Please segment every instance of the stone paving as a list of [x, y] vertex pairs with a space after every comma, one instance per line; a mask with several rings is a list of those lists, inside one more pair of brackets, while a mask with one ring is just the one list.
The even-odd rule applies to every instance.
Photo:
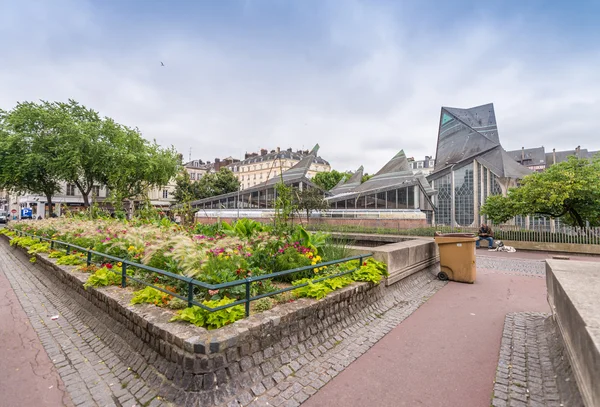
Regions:
[[315, 337], [313, 342], [316, 346], [302, 344], [280, 357], [281, 366], [275, 373], [225, 405], [229, 407], [244, 406], [252, 407], [267, 406], [277, 406], [294, 407], [300, 405], [359, 357], [370, 349], [373, 345], [415, 311], [434, 294], [446, 284], [425, 273], [410, 276], [401, 283], [389, 287], [384, 299], [355, 317], [346, 328], [319, 345], [319, 341]]
[[553, 323], [548, 314], [540, 313], [522, 312], [524, 313], [511, 313], [506, 316], [500, 351], [500, 355], [492, 399], [492, 407], [556, 407], [565, 406], [574, 407], [583, 406], [573, 378], [567, 358], [562, 353], [562, 345], [552, 327]]
[[[0, 272], [4, 273], [10, 282], [17, 297], [50, 358], [55, 365], [75, 406], [112, 406], [123, 407], [168, 405], [157, 397], [157, 392], [151, 388], [120, 359], [112, 350], [116, 348], [127, 349], [129, 345], [115, 335], [109, 335], [112, 339], [109, 344], [98, 336], [99, 331], [107, 332], [107, 328], [79, 304], [73, 301], [69, 294], [20, 256], [15, 256], [7, 250], [6, 245], [0, 246]], [[72, 310], [77, 309], [78, 315]], [[80, 316], [86, 314], [85, 319]], [[51, 318], [58, 315], [57, 319]]]
[[[545, 260], [532, 260], [515, 258], [497, 257], [488, 256], [480, 254], [482, 249], [479, 249], [476, 259], [477, 268], [478, 272], [482, 271], [491, 270], [495, 273], [510, 274], [514, 274], [530, 276], [545, 277]], [[512, 253], [509, 255], [516, 255], [516, 253]]]

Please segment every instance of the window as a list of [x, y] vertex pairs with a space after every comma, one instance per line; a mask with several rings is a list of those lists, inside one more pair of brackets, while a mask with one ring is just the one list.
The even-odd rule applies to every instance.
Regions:
[[196, 173], [194, 172], [193, 171], [190, 175], [190, 179], [193, 180], [197, 179], [196, 178]]
[[253, 179], [256, 179], [256, 174], [253, 174]]
[[241, 176], [241, 181], [245, 180], [244, 179], [244, 175]]
[[429, 167], [432, 168], [434, 167], [435, 163], [435, 161], [434, 160], [430, 160], [429, 163]]
[[100, 186], [93, 186], [91, 191], [93, 196], [95, 197], [99, 197], [100, 195]]
[[168, 190], [163, 190], [162, 193], [163, 198], [166, 199], [168, 198]]
[[67, 184], [66, 189], [66, 195], [70, 196], [74, 196], [75, 194], [75, 185], [73, 184]]
[[423, 161], [419, 161], [418, 163], [417, 161], [417, 168], [423, 168], [424, 163]]

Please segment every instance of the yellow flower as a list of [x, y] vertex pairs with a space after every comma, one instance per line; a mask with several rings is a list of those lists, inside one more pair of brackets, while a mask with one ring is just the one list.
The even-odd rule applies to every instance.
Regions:
[[132, 245], [126, 250], [131, 251], [133, 251], [137, 249]]
[[118, 262], [117, 265], [118, 267], [122, 267], [122, 262]]

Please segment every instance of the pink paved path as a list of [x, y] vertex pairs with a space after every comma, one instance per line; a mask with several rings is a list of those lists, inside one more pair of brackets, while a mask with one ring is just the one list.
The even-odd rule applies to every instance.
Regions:
[[4, 274], [0, 271], [0, 355], [0, 407], [52, 407], [72, 405], [70, 398], [65, 392], [64, 386], [54, 365], [48, 356], [29, 320]]
[[519, 276], [480, 271], [476, 283], [472, 285], [451, 282], [434, 295], [431, 299], [307, 401], [303, 406], [345, 406], [425, 406], [429, 407], [444, 406], [478, 407], [489, 406], [495, 375], [505, 315], [510, 312], [529, 311], [549, 312], [546, 297], [545, 279], [540, 277]]

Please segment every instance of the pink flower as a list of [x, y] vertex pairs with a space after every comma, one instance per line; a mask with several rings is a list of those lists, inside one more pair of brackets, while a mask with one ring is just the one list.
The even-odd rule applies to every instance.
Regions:
[[219, 293], [219, 290], [208, 290], [208, 294], [211, 296], [213, 296]]

